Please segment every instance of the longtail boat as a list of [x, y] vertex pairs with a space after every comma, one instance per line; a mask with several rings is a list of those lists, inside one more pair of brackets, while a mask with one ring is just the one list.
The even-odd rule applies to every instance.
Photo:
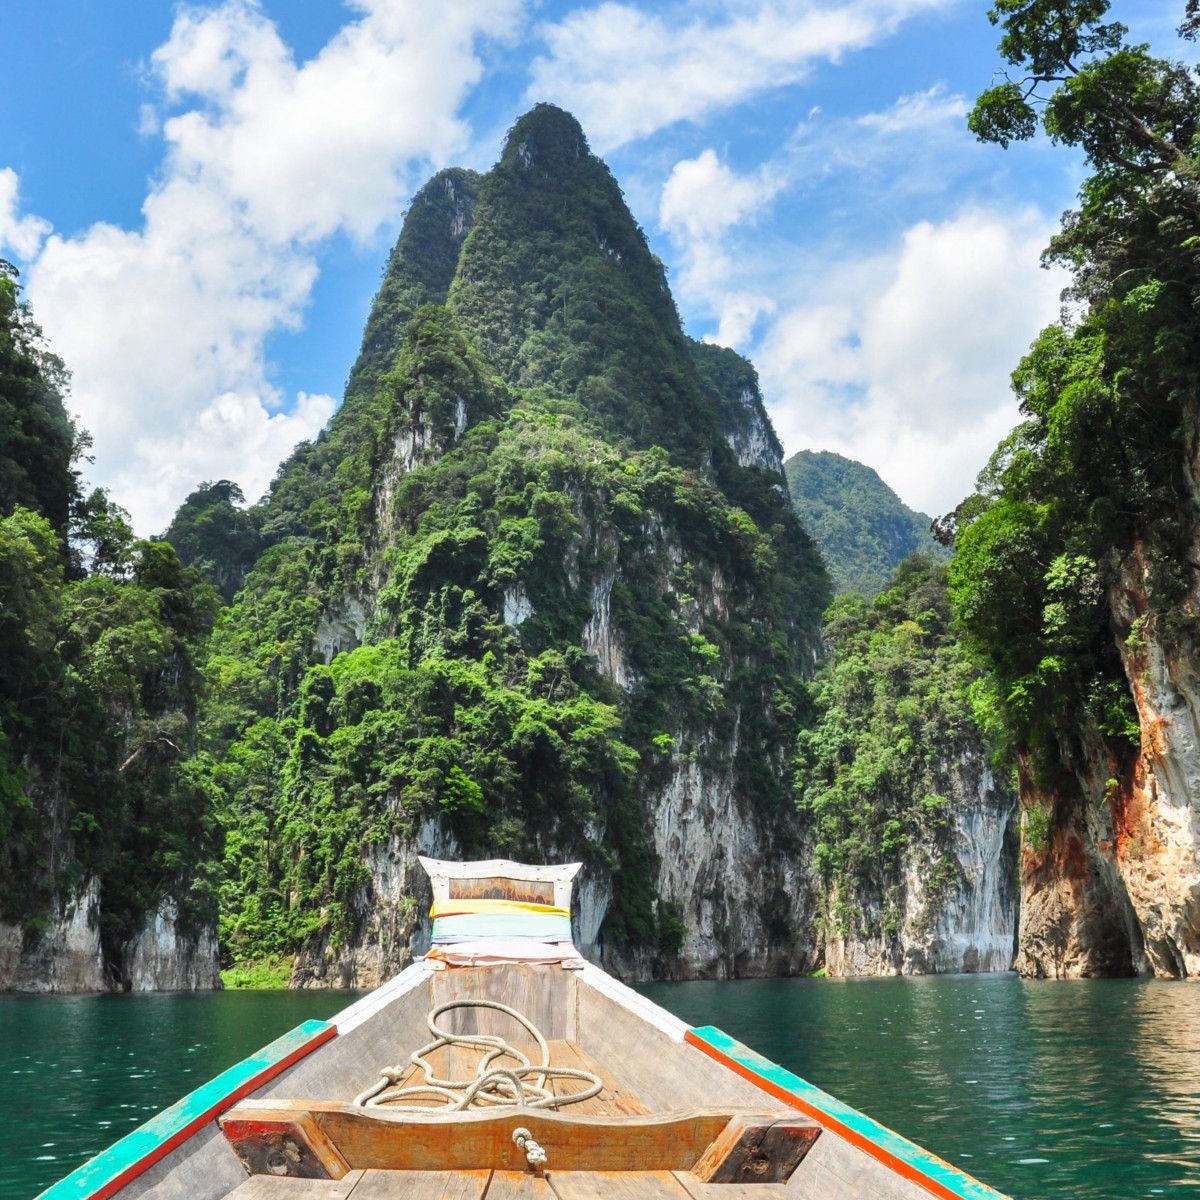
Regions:
[[422, 859], [434, 891], [430, 953], [328, 1021], [305, 1022], [180, 1100], [43, 1192], [40, 1200], [415, 1200], [914, 1200], [1004, 1200], [997, 1192], [712, 1027], [691, 1027], [578, 955], [571, 938], [569, 895], [579, 865], [533, 866], [498, 860], [462, 864]]

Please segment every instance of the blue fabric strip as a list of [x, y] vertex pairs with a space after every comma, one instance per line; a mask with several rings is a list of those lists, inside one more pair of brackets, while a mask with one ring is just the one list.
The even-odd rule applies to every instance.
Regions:
[[572, 937], [570, 917], [546, 913], [521, 912], [512, 914], [506, 913], [456, 914], [434, 918], [432, 939], [435, 944], [445, 944], [491, 937], [517, 937], [545, 941], [570, 941]]

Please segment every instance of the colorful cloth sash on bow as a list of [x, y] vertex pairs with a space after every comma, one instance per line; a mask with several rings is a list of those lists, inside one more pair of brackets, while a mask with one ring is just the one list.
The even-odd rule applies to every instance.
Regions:
[[434, 945], [456, 943], [488, 938], [522, 938], [546, 942], [570, 941], [572, 937], [569, 910], [551, 905], [491, 899], [464, 899], [435, 902], [430, 914], [433, 919], [432, 941]]

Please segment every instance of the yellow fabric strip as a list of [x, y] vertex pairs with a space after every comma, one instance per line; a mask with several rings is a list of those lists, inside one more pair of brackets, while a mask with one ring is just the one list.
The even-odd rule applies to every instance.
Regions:
[[569, 910], [551, 905], [492, 899], [468, 899], [452, 900], [435, 901], [430, 912], [431, 917], [436, 918], [451, 915], [476, 914], [508, 914], [532, 913], [570, 917]]

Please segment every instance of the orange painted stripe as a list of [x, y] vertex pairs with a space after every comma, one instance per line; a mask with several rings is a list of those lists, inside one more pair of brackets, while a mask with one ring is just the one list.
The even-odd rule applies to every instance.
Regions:
[[[954, 1190], [934, 1179], [909, 1162], [892, 1153], [828, 1112], [802, 1099], [793, 1092], [734, 1059], [696, 1035], [690, 1028], [684, 1033], [685, 1040], [722, 1065], [789, 1106], [800, 1111], [872, 1157], [900, 1176], [922, 1187], [941, 1200], [963, 1200], [962, 1192]], [[951, 1164], [944, 1163], [947, 1169], [959, 1173]]]

